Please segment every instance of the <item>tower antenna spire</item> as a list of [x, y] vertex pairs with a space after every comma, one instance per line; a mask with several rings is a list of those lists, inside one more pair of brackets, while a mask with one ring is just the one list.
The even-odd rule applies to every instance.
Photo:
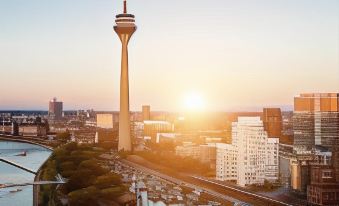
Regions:
[[124, 0], [124, 14], [127, 14], [127, 0]]

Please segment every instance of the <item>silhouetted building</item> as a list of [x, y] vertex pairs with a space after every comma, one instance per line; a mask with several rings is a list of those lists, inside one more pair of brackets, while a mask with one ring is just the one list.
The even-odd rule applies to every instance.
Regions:
[[149, 105], [145, 105], [143, 106], [142, 107], [142, 113], [143, 121], [151, 120], [150, 107]]
[[62, 118], [63, 110], [63, 102], [58, 102], [56, 98], [53, 99], [53, 100], [49, 102], [49, 110], [48, 114], [51, 119], [56, 120], [60, 120]]

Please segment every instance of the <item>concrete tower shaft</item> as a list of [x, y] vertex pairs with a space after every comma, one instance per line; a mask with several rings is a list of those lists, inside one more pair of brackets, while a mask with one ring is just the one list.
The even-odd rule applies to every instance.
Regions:
[[120, 103], [119, 126], [119, 137], [118, 150], [128, 151], [132, 151], [132, 144], [130, 130], [130, 126], [129, 93], [129, 87], [128, 54], [128, 45], [129, 41], [133, 34], [136, 30], [136, 26], [134, 22], [134, 15], [127, 14], [127, 4], [124, 0], [124, 13], [117, 15], [115, 20], [116, 24], [114, 27], [115, 32], [117, 33], [121, 41], [122, 45], [121, 73], [120, 86]]

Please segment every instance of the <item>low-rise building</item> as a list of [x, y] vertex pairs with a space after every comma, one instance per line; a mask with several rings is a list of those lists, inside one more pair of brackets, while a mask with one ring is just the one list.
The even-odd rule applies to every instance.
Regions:
[[150, 137], [150, 138], [155, 144], [156, 140], [157, 133], [170, 133], [174, 131], [174, 127], [173, 124], [167, 121], [152, 121], [146, 120], [148, 121], [144, 121], [144, 137]]
[[177, 155], [183, 157], [190, 157], [198, 160], [200, 157], [200, 146], [192, 143], [190, 142], [186, 142], [181, 146], [177, 146], [175, 149], [176, 156]]
[[312, 204], [313, 205], [339, 205], [339, 182], [336, 181], [335, 171], [333, 167], [329, 165], [322, 165], [321, 164], [317, 165], [311, 166], [311, 176], [310, 174], [311, 179], [310, 183], [307, 188], [307, 197], [308, 203]]

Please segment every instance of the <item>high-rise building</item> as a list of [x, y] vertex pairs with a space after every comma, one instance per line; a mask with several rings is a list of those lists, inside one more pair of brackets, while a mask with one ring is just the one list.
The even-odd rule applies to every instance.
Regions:
[[279, 168], [279, 138], [268, 138], [267, 133], [264, 128], [264, 124], [260, 119], [260, 117], [239, 117], [237, 122], [232, 122], [232, 144], [217, 144], [216, 177], [219, 180], [236, 181], [239, 185], [244, 186], [254, 184], [264, 184], [265, 179], [274, 183], [278, 180]]
[[329, 148], [333, 148], [339, 145], [339, 93], [311, 93], [309, 94], [301, 94], [294, 98], [294, 111], [293, 118], [294, 140], [294, 152], [299, 155], [306, 154], [310, 154], [315, 145], [319, 145], [324, 146]]
[[142, 113], [143, 121], [151, 120], [150, 110], [150, 106], [148, 105], [143, 105], [142, 108]]
[[57, 98], [52, 98], [54, 99], [49, 102], [49, 110], [48, 114], [50, 118], [56, 120], [60, 120], [62, 118], [63, 110], [63, 102], [59, 102], [58, 103]]
[[117, 15], [115, 20], [116, 24], [114, 27], [115, 32], [117, 33], [121, 41], [122, 45], [122, 53], [121, 68], [120, 91], [120, 103], [119, 126], [119, 139], [118, 150], [131, 151], [132, 147], [131, 139], [129, 105], [129, 86], [128, 63], [128, 44], [130, 39], [137, 28], [135, 24], [135, 16], [127, 13], [127, 4], [126, 0], [124, 0], [124, 10], [123, 14]]
[[265, 131], [266, 131], [269, 138], [278, 138], [280, 139], [282, 135], [282, 116], [280, 108], [264, 108], [263, 111], [263, 120]]

